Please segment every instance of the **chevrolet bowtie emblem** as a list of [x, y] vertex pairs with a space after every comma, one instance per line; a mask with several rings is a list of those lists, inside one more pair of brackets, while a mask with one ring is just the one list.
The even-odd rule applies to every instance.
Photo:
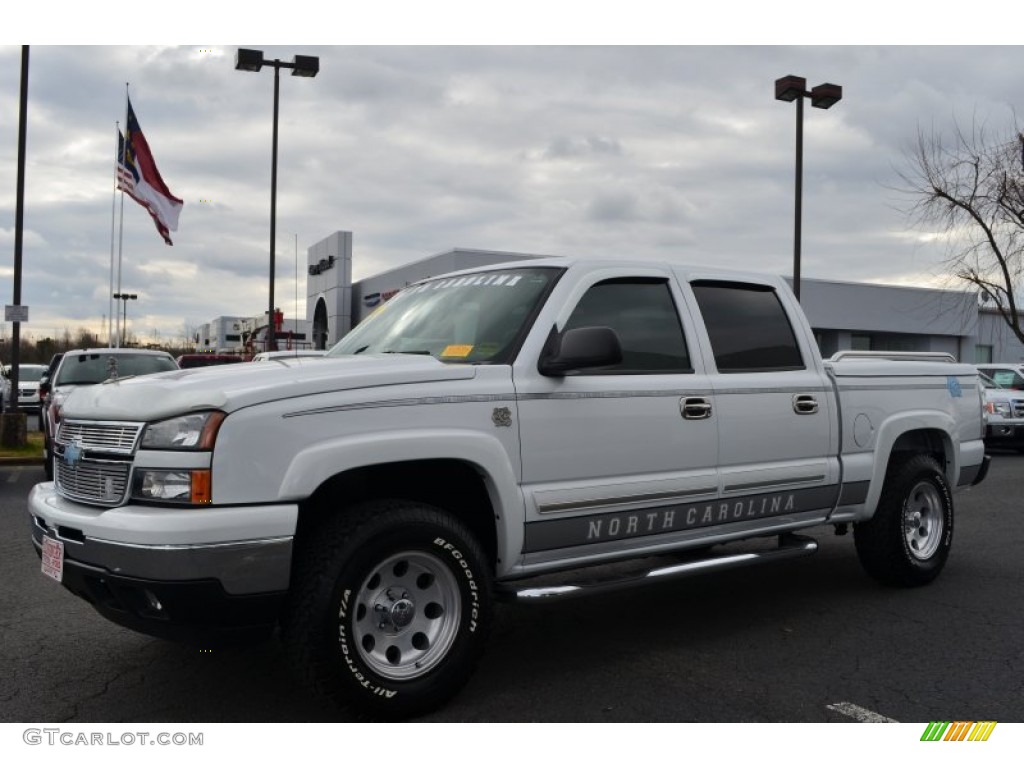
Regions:
[[76, 438], [65, 448], [64, 455], [64, 461], [70, 466], [76, 465], [84, 456], [84, 451], [78, 438]]

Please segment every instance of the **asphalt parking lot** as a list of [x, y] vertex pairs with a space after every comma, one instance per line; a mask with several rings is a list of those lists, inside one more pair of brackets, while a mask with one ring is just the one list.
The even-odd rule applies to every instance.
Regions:
[[[424, 720], [454, 722], [848, 722], [871, 715], [907, 723], [943, 719], [1024, 721], [1024, 613], [1020, 560], [1024, 536], [1020, 483], [1024, 457], [1009, 453], [995, 456], [989, 478], [981, 486], [959, 495], [953, 553], [944, 573], [933, 585], [913, 590], [887, 590], [868, 579], [858, 565], [851, 537], [836, 537], [830, 528], [818, 529], [821, 548], [814, 557], [623, 592], [540, 606], [501, 605], [488, 649], [470, 685], [445, 708]], [[25, 499], [31, 485], [44, 479], [40, 466], [1, 467], [0, 477], [0, 722], [327, 722], [349, 720], [353, 714], [308, 694], [288, 674], [275, 639], [255, 646], [202, 649], [152, 639], [115, 626], [39, 572], [39, 561], [29, 541]]]

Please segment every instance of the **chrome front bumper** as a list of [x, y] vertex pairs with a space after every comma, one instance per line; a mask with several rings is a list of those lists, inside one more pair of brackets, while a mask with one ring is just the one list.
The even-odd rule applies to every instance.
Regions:
[[231, 596], [286, 591], [289, 585], [292, 546], [298, 510], [296, 504], [245, 507], [185, 509], [128, 505], [111, 508], [99, 508], [71, 502], [57, 494], [52, 483], [41, 483], [32, 489], [28, 502], [34, 544], [40, 549], [44, 534], [65, 543], [65, 559], [121, 577], [171, 582], [214, 580]]

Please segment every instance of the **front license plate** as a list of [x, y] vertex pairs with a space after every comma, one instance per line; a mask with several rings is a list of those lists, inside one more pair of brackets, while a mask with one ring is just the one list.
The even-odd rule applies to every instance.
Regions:
[[59, 582], [62, 582], [63, 572], [64, 550], [64, 543], [44, 535], [43, 538], [41, 572]]

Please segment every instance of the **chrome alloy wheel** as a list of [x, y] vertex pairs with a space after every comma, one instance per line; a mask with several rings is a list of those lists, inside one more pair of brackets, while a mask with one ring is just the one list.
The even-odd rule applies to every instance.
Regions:
[[392, 680], [409, 680], [424, 674], [445, 658], [456, 636], [461, 617], [461, 602], [458, 582], [449, 567], [436, 557], [426, 552], [406, 551], [389, 556], [372, 569], [357, 594], [352, 622], [353, 635], [359, 656], [375, 673]]
[[926, 560], [936, 553], [943, 536], [943, 500], [937, 487], [932, 482], [922, 481], [914, 486], [908, 495], [903, 510], [903, 523], [905, 540], [911, 555], [920, 560]]

